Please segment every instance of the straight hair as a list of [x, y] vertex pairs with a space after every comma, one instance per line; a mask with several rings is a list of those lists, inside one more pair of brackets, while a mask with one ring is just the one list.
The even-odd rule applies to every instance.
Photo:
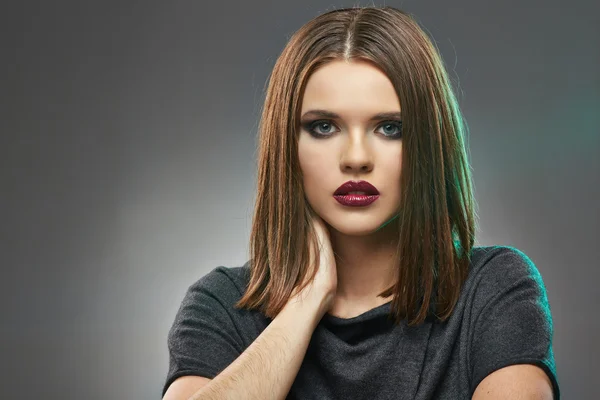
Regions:
[[421, 324], [428, 316], [444, 321], [452, 314], [468, 272], [475, 235], [475, 213], [470, 170], [464, 139], [467, 130], [441, 57], [432, 42], [411, 15], [396, 8], [375, 6], [338, 9], [317, 16], [294, 33], [278, 58], [270, 75], [259, 125], [257, 193], [250, 238], [250, 277], [248, 286], [235, 308], [258, 309], [269, 318], [274, 318], [286, 304], [295, 288], [301, 290], [313, 280], [317, 269], [309, 267], [310, 245], [318, 247], [318, 240], [310, 222], [313, 211], [305, 198], [298, 155], [299, 115], [306, 82], [316, 69], [334, 60], [357, 60], [370, 62], [384, 72], [394, 86], [402, 108], [403, 144], [400, 214], [391, 223], [398, 224], [399, 232], [396, 251], [397, 281], [378, 296], [392, 297], [391, 312], [397, 323], [407, 318], [409, 325]]

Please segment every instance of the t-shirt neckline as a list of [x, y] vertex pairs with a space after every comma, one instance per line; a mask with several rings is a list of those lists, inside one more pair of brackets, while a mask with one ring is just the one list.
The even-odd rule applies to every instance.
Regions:
[[385, 303], [367, 311], [357, 316], [349, 318], [343, 318], [332, 315], [328, 313], [325, 313], [322, 319], [322, 321], [330, 325], [337, 326], [346, 326], [350, 325], [364, 322], [384, 315], [388, 315], [391, 309], [392, 300]]

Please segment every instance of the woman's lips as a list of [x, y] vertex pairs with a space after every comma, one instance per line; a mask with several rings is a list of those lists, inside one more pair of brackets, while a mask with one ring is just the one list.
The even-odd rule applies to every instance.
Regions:
[[364, 180], [358, 181], [348, 181], [341, 185], [334, 193], [334, 195], [346, 195], [355, 192], [359, 192], [362, 194], [375, 195], [379, 194], [379, 193], [375, 186]]
[[379, 192], [373, 185], [366, 181], [362, 180], [360, 181], [348, 181], [340, 186], [334, 193], [334, 198], [342, 205], [354, 207], [360, 207], [369, 205], [379, 198]]
[[346, 206], [355, 207], [361, 207], [369, 205], [378, 199], [380, 195], [354, 194], [350, 193], [343, 195], [334, 195], [333, 197], [341, 204]]

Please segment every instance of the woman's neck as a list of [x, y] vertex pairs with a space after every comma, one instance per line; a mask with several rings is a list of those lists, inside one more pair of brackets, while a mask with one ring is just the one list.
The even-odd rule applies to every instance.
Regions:
[[380, 304], [389, 301], [377, 296], [395, 282], [397, 269], [396, 262], [394, 256], [396, 251], [398, 232], [396, 224], [391, 224], [369, 235], [359, 236], [348, 236], [329, 227], [332, 246], [336, 259], [338, 279], [337, 297], [339, 301], [351, 304]]

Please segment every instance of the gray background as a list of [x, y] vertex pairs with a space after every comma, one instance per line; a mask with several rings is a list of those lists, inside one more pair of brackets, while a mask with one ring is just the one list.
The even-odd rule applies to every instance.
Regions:
[[[269, 2], [94, 2], [3, 2], [0, 24], [1, 33], [0, 256], [1, 267], [0, 398], [158, 399], [168, 366], [166, 336], [187, 287], [217, 265], [237, 266], [246, 261], [255, 182], [256, 130], [266, 78], [291, 33], [323, 11], [363, 3], [327, 1]], [[600, 32], [598, 1], [455, 1], [387, 1], [414, 14], [437, 42], [458, 91], [460, 103], [470, 129], [470, 148], [480, 220], [477, 244], [507, 244], [523, 250], [540, 269], [547, 288], [555, 325], [555, 353], [564, 399], [592, 399], [598, 395], [599, 268]]]

